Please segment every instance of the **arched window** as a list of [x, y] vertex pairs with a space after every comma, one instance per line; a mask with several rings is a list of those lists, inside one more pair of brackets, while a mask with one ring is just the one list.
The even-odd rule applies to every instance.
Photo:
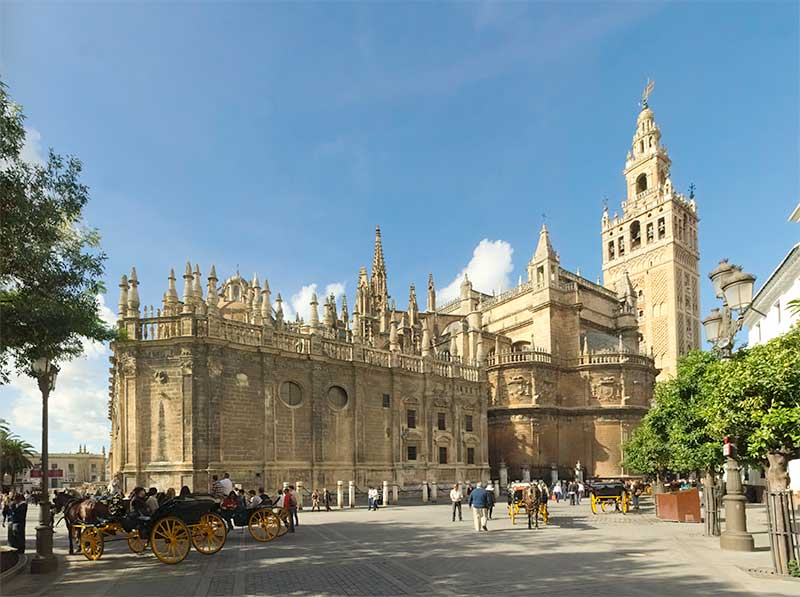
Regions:
[[631, 223], [630, 229], [631, 249], [635, 249], [640, 246], [641, 242], [641, 228], [640, 223], [637, 219]]
[[348, 403], [348, 396], [345, 390], [339, 386], [332, 386], [328, 391], [328, 401], [333, 408], [339, 410], [345, 408]]
[[643, 192], [643, 191], [647, 190], [647, 179], [646, 174], [643, 173], [637, 177], [636, 182], [636, 189], [637, 193]]
[[291, 407], [297, 407], [301, 405], [303, 400], [303, 392], [301, 387], [297, 383], [290, 381], [286, 381], [281, 385], [280, 394], [280, 398], [285, 405]]

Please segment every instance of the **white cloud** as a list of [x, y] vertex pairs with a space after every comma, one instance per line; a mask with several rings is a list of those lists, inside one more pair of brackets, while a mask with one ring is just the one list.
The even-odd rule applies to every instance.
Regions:
[[337, 299], [345, 292], [345, 282], [336, 282], [326, 285], [324, 293], [320, 294], [317, 291], [319, 287], [317, 283], [313, 283], [303, 286], [297, 293], [293, 294], [288, 302], [283, 305], [285, 321], [293, 321], [298, 313], [303, 320], [309, 322], [311, 309], [310, 302], [313, 294], [317, 293], [318, 302], [321, 304], [318, 307], [318, 313], [321, 320], [322, 316], [321, 306], [326, 298], [333, 293]]
[[41, 133], [35, 129], [31, 128], [25, 128], [25, 140], [20, 155], [21, 159], [26, 162], [43, 166], [45, 163], [44, 155], [41, 146]]
[[512, 259], [513, 249], [507, 241], [501, 240], [492, 241], [484, 238], [475, 248], [471, 259], [465, 268], [455, 277], [451, 283], [437, 294], [441, 304], [456, 298], [459, 294], [460, 285], [466, 273], [475, 290], [489, 294], [493, 291], [503, 291], [511, 286], [510, 275], [513, 270], [513, 264]]
[[[49, 449], [53, 452], [76, 451], [79, 444], [86, 444], [90, 450], [99, 452], [102, 446], [108, 447], [110, 426], [107, 416], [108, 390], [108, 358], [110, 351], [107, 345], [99, 342], [84, 341], [84, 355], [77, 359], [60, 364], [61, 368], [57, 378], [56, 386], [49, 399]], [[35, 380], [26, 376], [15, 376], [3, 390], [2, 411], [7, 414], [12, 430], [33, 445], [38, 450], [41, 445], [41, 395]], [[108, 325], [115, 322], [115, 314], [106, 306], [103, 295], [99, 296], [101, 317]]]

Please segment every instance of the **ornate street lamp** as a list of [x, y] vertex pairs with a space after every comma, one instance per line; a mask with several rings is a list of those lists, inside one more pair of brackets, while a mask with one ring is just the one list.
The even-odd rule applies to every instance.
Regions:
[[36, 529], [36, 555], [31, 563], [31, 573], [45, 573], [54, 570], [58, 564], [53, 552], [53, 530], [50, 516], [49, 499], [49, 469], [48, 446], [48, 401], [50, 392], [54, 390], [59, 368], [46, 357], [42, 357], [33, 362], [32, 367], [42, 395], [42, 414], [41, 485], [42, 489], [39, 506], [39, 525]]
[[[735, 336], [742, 329], [744, 311], [749, 308], [752, 301], [755, 277], [742, 271], [741, 267], [729, 263], [725, 258], [709, 275], [714, 287], [716, 296], [722, 300], [722, 310], [715, 307], [702, 323], [705, 330], [707, 339], [723, 360], [732, 358]], [[746, 499], [743, 493], [738, 463], [736, 459], [736, 447], [726, 442], [726, 494], [723, 498], [726, 517], [726, 527], [720, 536], [720, 545], [722, 549], [742, 551], [754, 551], [753, 535], [747, 532], [746, 519]]]

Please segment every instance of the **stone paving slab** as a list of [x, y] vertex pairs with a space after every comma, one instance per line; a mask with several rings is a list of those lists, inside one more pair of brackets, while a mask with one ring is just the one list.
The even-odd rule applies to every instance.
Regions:
[[498, 506], [488, 532], [475, 533], [468, 509], [463, 522], [452, 523], [447, 504], [405, 507], [390, 507], [374, 512], [359, 509], [317, 513], [303, 512], [297, 532], [266, 544], [256, 543], [245, 530], [233, 531], [220, 553], [205, 557], [192, 550], [185, 561], [173, 567], [162, 564], [150, 553], [138, 556], [128, 551], [126, 542], [110, 542], [101, 561], [89, 562], [80, 555], [67, 556], [63, 528], [56, 537], [57, 552], [62, 556], [58, 572], [38, 578], [25, 573], [0, 589], [2, 596], [133, 596], [322, 595], [326, 596], [491, 594], [614, 597], [710, 595], [724, 597], [740, 597], [753, 595], [800, 596], [800, 583], [752, 577], [744, 569], [770, 566], [762, 508], [748, 508], [749, 526], [756, 531], [756, 553], [721, 552], [717, 539], [702, 536], [702, 526], [659, 522], [648, 509], [627, 515], [616, 513], [592, 515], [587, 505], [572, 507], [565, 504], [551, 505], [551, 524], [528, 531], [526, 524], [511, 525], [503, 507]]

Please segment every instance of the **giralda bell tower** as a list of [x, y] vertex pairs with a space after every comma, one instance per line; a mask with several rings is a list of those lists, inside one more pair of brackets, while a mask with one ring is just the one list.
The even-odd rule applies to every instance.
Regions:
[[661, 133], [647, 100], [654, 86], [649, 81], [644, 93], [631, 148], [628, 153], [624, 171], [628, 198], [622, 202], [622, 215], [609, 217], [607, 206], [602, 215], [602, 245], [604, 286], [616, 290], [628, 273], [637, 297], [637, 310], [644, 351], [654, 356], [656, 365], [661, 371], [659, 379], [675, 376], [678, 358], [693, 349], [701, 346], [700, 333], [698, 217], [693, 191], [686, 197], [674, 190], [670, 176], [671, 161], [665, 146], [661, 144]]

